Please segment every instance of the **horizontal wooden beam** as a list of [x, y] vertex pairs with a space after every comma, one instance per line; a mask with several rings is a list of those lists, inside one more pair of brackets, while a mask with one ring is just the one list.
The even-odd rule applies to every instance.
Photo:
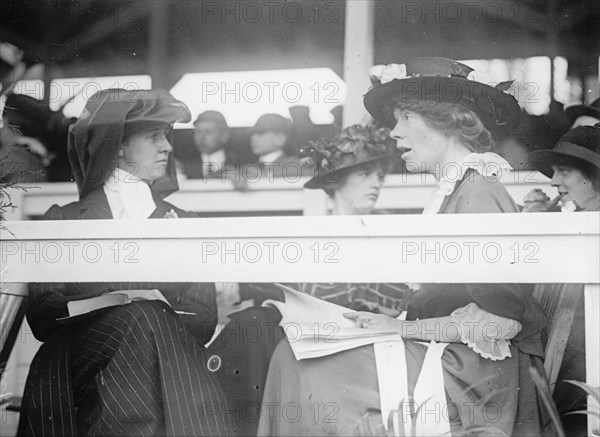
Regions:
[[106, 281], [241, 282], [430, 282], [453, 283], [476, 282], [503, 282], [530, 283], [549, 282], [598, 283], [600, 278], [600, 218], [598, 213], [577, 213], [566, 216], [560, 213], [540, 214], [407, 215], [369, 216], [237, 218], [121, 221], [107, 220], [6, 222], [9, 231], [1, 231], [2, 282], [102, 282]]

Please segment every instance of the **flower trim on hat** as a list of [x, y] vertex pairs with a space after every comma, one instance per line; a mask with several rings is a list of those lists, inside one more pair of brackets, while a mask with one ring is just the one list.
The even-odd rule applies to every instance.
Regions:
[[353, 125], [342, 130], [339, 138], [325, 138], [315, 141], [311, 141], [306, 149], [301, 150], [302, 159], [299, 164], [323, 170], [333, 170], [339, 167], [354, 155], [355, 160], [363, 150], [374, 157], [393, 153], [393, 148], [390, 144], [389, 137], [390, 130], [384, 127]]
[[[369, 72], [370, 79], [373, 84], [383, 85], [394, 80], [400, 80], [410, 78], [415, 78], [429, 75], [416, 73], [408, 74], [408, 69], [406, 64], [397, 64], [393, 63], [386, 65], [377, 65], [372, 67]], [[452, 63], [453, 71], [447, 70], [447, 66], [442, 66], [439, 72], [434, 75], [440, 77], [462, 77], [471, 81], [477, 81], [475, 78], [475, 70], [457, 61], [444, 60]], [[515, 81], [513, 80], [499, 82], [495, 87], [503, 92], [507, 92]]]

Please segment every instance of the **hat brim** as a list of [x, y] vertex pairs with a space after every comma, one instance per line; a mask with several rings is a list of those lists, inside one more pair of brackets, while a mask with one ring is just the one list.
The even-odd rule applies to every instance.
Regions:
[[565, 113], [571, 124], [573, 124], [576, 120], [578, 118], [582, 116], [590, 116], [600, 120], [600, 110], [590, 106], [584, 105], [573, 105], [565, 109]]
[[339, 176], [340, 172], [355, 168], [366, 164], [378, 161], [392, 160], [399, 159], [400, 153], [399, 151], [398, 153], [388, 154], [370, 158], [359, 162], [329, 170], [315, 170], [316, 175], [304, 184], [304, 188], [311, 189], [318, 189], [331, 188], [340, 182]]
[[592, 168], [594, 167], [600, 170], [598, 164], [575, 156], [551, 150], [538, 150], [529, 154], [529, 159], [539, 172], [552, 179], [553, 173], [552, 165], [560, 165], [572, 167], [579, 169]]
[[432, 77], [428, 76], [393, 80], [387, 83], [373, 87], [364, 97], [364, 105], [367, 110], [375, 119], [391, 129], [395, 128], [394, 108], [398, 102], [428, 101], [452, 103], [461, 105], [477, 114], [486, 128], [495, 135], [497, 139], [503, 139], [515, 131], [520, 122], [521, 110], [515, 98], [501, 90], [479, 82], [457, 77]]

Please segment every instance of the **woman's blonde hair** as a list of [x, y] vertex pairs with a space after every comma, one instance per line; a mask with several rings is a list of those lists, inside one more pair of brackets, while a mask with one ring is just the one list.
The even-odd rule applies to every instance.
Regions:
[[446, 102], [424, 101], [410, 101], [406, 102], [398, 102], [394, 109], [398, 111], [409, 111], [420, 115], [430, 127], [442, 132], [448, 136], [456, 138], [470, 150], [473, 152], [482, 153], [490, 150], [495, 146], [496, 140], [492, 133], [485, 127], [476, 113], [460, 105]]

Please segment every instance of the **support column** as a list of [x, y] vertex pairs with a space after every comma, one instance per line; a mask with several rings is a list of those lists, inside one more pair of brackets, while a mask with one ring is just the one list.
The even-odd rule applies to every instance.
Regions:
[[348, 126], [357, 123], [363, 123], [367, 118], [368, 114], [363, 105], [363, 95], [368, 91], [370, 84], [368, 73], [373, 64], [374, 58], [374, 17], [375, 1], [371, 0], [346, 0], [345, 27], [344, 70], [344, 79], [347, 85], [347, 95], [343, 115], [343, 126]]
[[[586, 284], [584, 289], [585, 307], [585, 323], [586, 383], [594, 387], [600, 386], [600, 373], [599, 369], [600, 357], [600, 284]], [[600, 418], [590, 414], [587, 415], [588, 427], [588, 435], [592, 436], [596, 430], [600, 429]], [[600, 406], [597, 401], [590, 396], [587, 397], [588, 407], [588, 411], [599, 411]]]
[[168, 75], [167, 65], [168, 53], [168, 12], [169, 2], [164, 0], [155, 0], [147, 3], [150, 11], [148, 30], [148, 46], [147, 69], [152, 78], [152, 88], [163, 88], [167, 87]]

